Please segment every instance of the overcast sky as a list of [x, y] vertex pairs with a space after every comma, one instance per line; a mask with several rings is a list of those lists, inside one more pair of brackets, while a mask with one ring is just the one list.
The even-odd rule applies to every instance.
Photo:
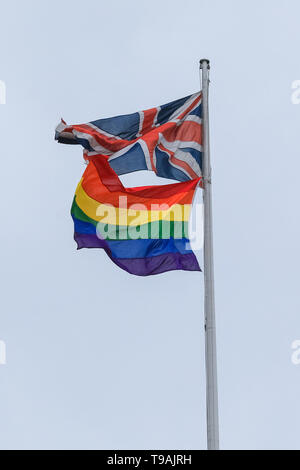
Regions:
[[[1, 165], [1, 292], [0, 339], [7, 344], [7, 365], [0, 365], [0, 449], [201, 449], [206, 447], [203, 311], [203, 274], [177, 271], [147, 278], [133, 277], [116, 267], [102, 250], [76, 250], [70, 209], [75, 189], [84, 169], [81, 147], [59, 145], [53, 141], [54, 128], [62, 116], [70, 124], [146, 109], [199, 91], [198, 59], [205, 57], [211, 59], [211, 89], [210, 101], [218, 358], [220, 413], [220, 442], [223, 449], [300, 449], [299, 420], [300, 367], [291, 362], [293, 340], [300, 339], [299, 254], [300, 223], [299, 216], [299, 134], [300, 106], [291, 103], [292, 82], [300, 78], [299, 49], [299, 4], [296, 0], [234, 1], [209, 0], [133, 1], [2, 1], [0, 5], [0, 79], [6, 83], [6, 105], [0, 105]], [[142, 171], [122, 178], [126, 185], [157, 184], [160, 180]]]

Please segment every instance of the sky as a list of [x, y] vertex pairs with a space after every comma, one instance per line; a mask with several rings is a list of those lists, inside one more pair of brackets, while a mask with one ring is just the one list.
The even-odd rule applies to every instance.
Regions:
[[[292, 342], [300, 339], [299, 254], [300, 221], [299, 216], [299, 133], [300, 105], [292, 104], [292, 83], [300, 78], [299, 51], [299, 1], [180, 0], [119, 2], [50, 0], [0, 1], [0, 80], [6, 84], [6, 104], [0, 104], [2, 229], [0, 233], [1, 279], [0, 339], [6, 346], [6, 364], [0, 365], [0, 449], [206, 449], [203, 274], [196, 272], [171, 272], [147, 278], [134, 277], [116, 267], [102, 250], [76, 250], [70, 209], [75, 189], [85, 168], [81, 148], [54, 143], [54, 130], [61, 117], [73, 124], [149, 108], [199, 91], [199, 59], [206, 57], [211, 60], [210, 119], [213, 195], [214, 239], [220, 426], [221, 449], [300, 449], [299, 421], [300, 365], [292, 363]], [[138, 172], [121, 178], [128, 187], [161, 182], [149, 172]]]

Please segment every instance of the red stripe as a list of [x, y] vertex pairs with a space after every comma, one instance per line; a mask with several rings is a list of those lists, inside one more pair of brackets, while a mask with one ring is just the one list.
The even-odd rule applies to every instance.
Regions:
[[141, 133], [142, 135], [148, 131], [153, 127], [154, 120], [157, 113], [157, 108], [151, 108], [151, 109], [143, 111], [144, 118]]
[[178, 119], [181, 119], [189, 113], [198, 102], [200, 102], [202, 95], [200, 94], [192, 103], [184, 112], [179, 115]]
[[182, 168], [188, 173], [191, 178], [195, 179], [199, 178], [199, 177], [186, 162], [183, 161], [176, 158], [173, 153], [170, 159], [174, 164]]
[[152, 135], [152, 139], [150, 139], [144, 140], [149, 152], [151, 165], [152, 171], [154, 171], [156, 174], [156, 168], [154, 162], [154, 150], [157, 144], [158, 138], [158, 133]]
[[88, 134], [94, 137], [94, 138], [100, 145], [109, 150], [113, 152], [117, 152], [130, 144], [134, 143], [137, 139], [130, 141], [124, 139], [118, 140], [113, 137], [109, 137], [102, 134], [100, 129], [98, 131], [92, 128], [85, 124], [80, 125], [75, 125], [71, 128], [82, 133]]
[[[200, 179], [198, 175], [196, 178], [196, 183], [194, 180], [169, 184], [165, 185], [146, 186], [131, 188], [125, 188], [116, 173], [110, 166], [108, 161], [106, 158], [94, 156], [90, 158], [96, 171], [101, 183], [105, 185], [110, 192], [117, 191], [134, 195], [138, 197], [151, 198], [162, 198], [172, 196], [182, 192], [188, 192], [196, 187], [197, 183]], [[92, 165], [90, 170], [88, 166], [84, 175], [94, 171]]]
[[189, 142], [190, 141], [202, 144], [202, 127], [199, 123], [192, 121], [184, 121], [178, 126], [167, 129], [164, 133], [164, 137], [171, 142], [177, 140], [185, 142]]
[[119, 204], [119, 196], [127, 196], [127, 206], [134, 204], [143, 203], [150, 210], [152, 204], [160, 204], [164, 203], [170, 206], [174, 204], [191, 204], [193, 199], [194, 191], [200, 179], [198, 178], [192, 181], [167, 185], [151, 186], [136, 188], [125, 188], [115, 173], [109, 166], [108, 162], [103, 159], [97, 158], [88, 165], [83, 176], [82, 186], [86, 193], [93, 199], [101, 203], [111, 204], [118, 208]]
[[174, 152], [171, 151], [167, 149], [161, 144], [158, 147], [163, 151], [167, 153], [170, 157], [170, 160], [176, 165], [180, 167], [185, 170], [186, 173], [193, 179], [198, 179], [199, 177], [186, 162], [183, 161], [176, 158]]

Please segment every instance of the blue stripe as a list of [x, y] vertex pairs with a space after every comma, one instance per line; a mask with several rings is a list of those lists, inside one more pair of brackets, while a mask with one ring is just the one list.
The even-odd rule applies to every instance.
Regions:
[[[202, 152], [193, 148], [185, 147], [187, 148], [180, 148], [181, 151], [189, 153], [192, 157], [196, 160], [202, 170]], [[175, 152], [175, 156], [176, 158], [176, 154]]]
[[157, 117], [157, 123], [162, 124], [163, 124], [169, 120], [170, 116], [188, 100], [192, 95], [189, 95], [189, 96], [182, 98], [160, 106], [160, 110]]
[[130, 140], [135, 139], [139, 129], [139, 113], [138, 112], [130, 114], [117, 116], [115, 117], [101, 119], [90, 122], [95, 126], [113, 135], [116, 135], [124, 139]]
[[195, 115], [201, 118], [202, 116], [202, 103], [200, 103], [199, 106], [189, 113], [189, 115]]
[[190, 177], [180, 170], [172, 166], [169, 162], [169, 155], [165, 152], [161, 151], [161, 150], [157, 148], [155, 149], [156, 157], [156, 168], [157, 170], [156, 175], [162, 177], [172, 179], [183, 182], [185, 181], [189, 181]]
[[193, 252], [185, 247], [189, 245], [189, 239], [175, 239], [171, 238], [169, 239], [149, 239], [127, 240], [107, 240], [106, 242], [111, 250], [112, 256], [122, 259], [135, 258], [146, 258], [168, 253], [176, 253], [185, 254]]
[[[167, 253], [178, 253], [183, 254], [192, 253], [192, 251], [186, 247], [191, 245], [190, 244], [189, 240], [185, 238], [179, 239], [169, 238], [171, 239], [149, 239], [127, 240], [104, 240], [111, 252], [112, 256], [123, 259], [134, 258], [146, 258]], [[74, 223], [75, 233], [94, 235], [96, 234], [96, 227], [90, 223], [81, 221], [73, 217]]]
[[96, 234], [96, 226], [88, 222], [85, 222], [78, 219], [72, 215], [72, 216], [74, 223], [75, 232], [80, 233], [92, 234]]
[[108, 161], [112, 169], [119, 175], [120, 175], [140, 170], [147, 170], [147, 167], [144, 153], [140, 144], [138, 142], [121, 156], [114, 159]]

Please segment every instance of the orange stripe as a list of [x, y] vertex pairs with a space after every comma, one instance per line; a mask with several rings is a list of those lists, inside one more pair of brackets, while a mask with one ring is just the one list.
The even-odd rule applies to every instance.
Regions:
[[[149, 187], [121, 189], [121, 185], [119, 189], [111, 191], [103, 184], [96, 168], [92, 161], [88, 166], [83, 176], [82, 182], [82, 186], [85, 192], [93, 199], [101, 203], [111, 204], [115, 206], [119, 206], [119, 197], [127, 197], [127, 205], [131, 205], [141, 203], [145, 205], [149, 209], [151, 209], [151, 205], [165, 203], [170, 206], [174, 204], [191, 204], [195, 189], [199, 181], [198, 176], [196, 180], [183, 183], [178, 183], [167, 185]], [[116, 174], [115, 177], [119, 180]]]

